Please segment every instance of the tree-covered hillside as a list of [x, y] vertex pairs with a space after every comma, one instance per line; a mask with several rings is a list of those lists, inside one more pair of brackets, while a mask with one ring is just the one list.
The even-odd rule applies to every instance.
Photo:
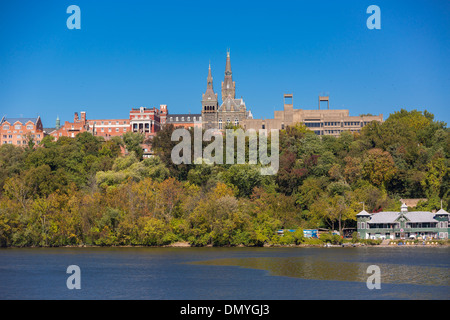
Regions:
[[[361, 134], [342, 133], [339, 138], [328, 136], [319, 137], [300, 124], [280, 131], [280, 168], [275, 176], [262, 176], [258, 166], [246, 164], [221, 165], [191, 164], [174, 165], [171, 160], [171, 150], [178, 142], [171, 142], [172, 126], [167, 126], [152, 140], [156, 157], [144, 160], [139, 145], [143, 140], [142, 136], [131, 133], [107, 141], [83, 132], [75, 138], [61, 138], [55, 142], [49, 135], [37, 146], [19, 147], [7, 145], [0, 146], [0, 246], [124, 245], [163, 245], [185, 240], [192, 245], [249, 245], [258, 246], [268, 243], [301, 243], [303, 234], [298, 232], [289, 237], [280, 238], [275, 231], [279, 229], [325, 228], [340, 230], [356, 226], [355, 217], [365, 203], [366, 211], [400, 210], [400, 198], [427, 198], [416, 207], [422, 210], [439, 210], [442, 199], [445, 210], [450, 204], [449, 185], [450, 133], [446, 124], [435, 120], [433, 115], [427, 112], [401, 110], [394, 113], [382, 124], [374, 122], [363, 128]], [[128, 149], [128, 155], [122, 156], [122, 149]]]

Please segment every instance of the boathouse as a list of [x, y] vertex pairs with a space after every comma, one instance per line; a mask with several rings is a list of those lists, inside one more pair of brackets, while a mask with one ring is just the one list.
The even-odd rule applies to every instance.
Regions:
[[423, 211], [418, 211], [408, 212], [407, 204], [403, 204], [400, 212], [380, 212], [371, 214], [364, 210], [357, 214], [357, 230], [359, 238], [364, 239], [408, 239], [421, 237], [423, 239], [448, 239], [449, 227], [449, 213], [442, 209], [435, 213]]

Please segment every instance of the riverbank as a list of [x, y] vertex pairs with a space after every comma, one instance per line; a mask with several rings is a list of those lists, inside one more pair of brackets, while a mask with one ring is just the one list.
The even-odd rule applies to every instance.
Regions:
[[16, 247], [18, 246], [0, 247], [1, 248], [197, 248], [201, 247], [210, 248], [233, 248], [231, 247], [240, 248], [318, 248], [343, 247], [345, 248], [354, 247], [445, 247], [450, 246], [450, 240], [440, 240], [420, 242], [408, 241], [400, 241], [394, 240], [384, 244], [381, 240], [362, 240], [365, 242], [357, 242], [345, 241], [342, 243], [319, 242], [321, 241], [315, 238], [314, 241], [297, 244], [288, 244], [266, 243], [262, 246], [247, 246], [243, 245], [233, 246], [215, 246], [211, 244], [203, 246], [196, 246], [185, 241], [175, 242], [170, 244], [158, 246], [140, 245], [89, 245], [85, 244], [60, 246], [30, 246]]

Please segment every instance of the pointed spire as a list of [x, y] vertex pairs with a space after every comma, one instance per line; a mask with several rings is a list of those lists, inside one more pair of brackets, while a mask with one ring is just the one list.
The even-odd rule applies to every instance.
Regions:
[[60, 119], [58, 114], [55, 125], [56, 130], [59, 130], [60, 128]]
[[209, 68], [207, 80], [207, 88], [209, 89], [213, 89], [213, 78], [211, 72], [211, 63], [209, 63]]
[[207, 106], [210, 107], [216, 104], [213, 102], [217, 102], [217, 96], [214, 92], [213, 85], [213, 79], [211, 71], [211, 63], [209, 63], [209, 67], [207, 81], [207, 88], [205, 93], [203, 94], [202, 101], [207, 101]]
[[230, 51], [228, 48], [227, 50], [226, 66], [225, 73], [225, 77], [223, 82], [222, 83], [222, 101], [224, 101], [228, 98], [235, 99], [235, 83], [233, 82], [231, 66], [230, 57]]
[[230, 51], [231, 50], [227, 49], [227, 55], [226, 66], [225, 75], [232, 75], [231, 65], [230, 58]]

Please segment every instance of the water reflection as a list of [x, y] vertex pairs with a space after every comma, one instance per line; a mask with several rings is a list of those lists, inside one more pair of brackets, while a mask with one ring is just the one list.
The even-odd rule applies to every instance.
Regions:
[[[272, 275], [317, 280], [327, 280], [361, 282], [366, 282], [369, 275], [366, 272], [371, 263], [336, 261], [318, 259], [310, 257], [277, 257], [275, 260], [273, 257], [231, 258], [218, 259], [198, 262], [192, 262], [192, 264], [197, 264], [213, 266], [235, 266], [268, 271]], [[404, 284], [428, 285], [437, 286], [450, 286], [449, 273], [447, 268], [424, 266], [403, 265], [382, 263], [377, 265], [381, 268], [381, 283]]]

